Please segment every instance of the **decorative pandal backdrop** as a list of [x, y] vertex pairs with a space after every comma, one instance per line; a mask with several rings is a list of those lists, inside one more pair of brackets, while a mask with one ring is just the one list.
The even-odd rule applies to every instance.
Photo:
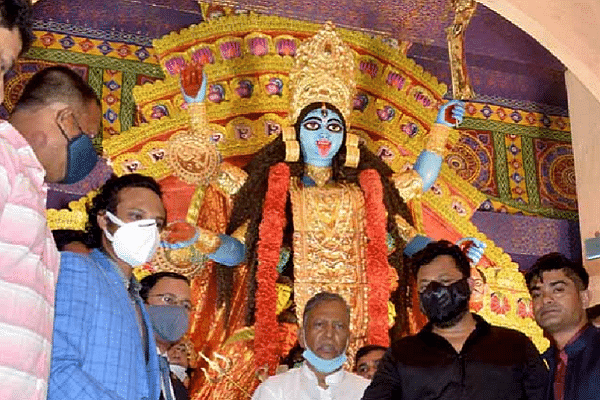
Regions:
[[[102, 146], [117, 175], [136, 172], [152, 176], [163, 184], [170, 221], [182, 220], [219, 232], [223, 231], [231, 204], [231, 197], [244, 179], [234, 166], [243, 166], [255, 152], [278, 135], [287, 121], [288, 101], [288, 75], [298, 43], [320, 29], [319, 25], [276, 17], [249, 14], [222, 17], [169, 34], [153, 43], [166, 79], [137, 86], [133, 89], [140, 125], [115, 135], [104, 135]], [[434, 238], [454, 240], [470, 235], [487, 243], [485, 256], [474, 273], [477, 285], [470, 306], [492, 323], [517, 329], [529, 335], [541, 350], [548, 345], [532, 318], [530, 298], [518, 267], [503, 250], [487, 239], [469, 220], [473, 212], [488, 198], [462, 177], [493, 188], [493, 154], [492, 142], [499, 139], [495, 132], [480, 132], [473, 129], [482, 121], [498, 120], [498, 125], [505, 123], [498, 107], [468, 103], [466, 129], [450, 138], [451, 151], [435, 186], [421, 198], [410, 203], [417, 228]], [[411, 167], [421, 149], [447, 88], [404, 55], [409, 43], [400, 43], [396, 46], [365, 34], [338, 29], [341, 36], [357, 54], [358, 90], [352, 113], [350, 132], [356, 134], [396, 171]], [[190, 335], [197, 348], [208, 361], [206, 376], [195, 381], [195, 398], [241, 398], [257, 383], [252, 370], [252, 330], [243, 326], [244, 288], [238, 290], [231, 306], [232, 314], [227, 325], [223, 325], [224, 306], [217, 310], [214, 266], [207, 262], [199, 271], [193, 286], [198, 307]], [[193, 158], [193, 148], [179, 150], [178, 163], [173, 163], [171, 138], [178, 133], [190, 133], [190, 119], [179, 88], [179, 71], [192, 60], [203, 65], [208, 77], [207, 110], [211, 138], [225, 161], [218, 180], [209, 185], [185, 183], [182, 168], [193, 169], [200, 166], [184, 163]], [[291, 348], [295, 330], [282, 323], [282, 353]], [[241, 285], [246, 270], [240, 268], [233, 284]], [[519, 135], [506, 135], [506, 142], [520, 140]], [[477, 176], [468, 175], [474, 165], [480, 171]], [[529, 125], [540, 124], [537, 115]]]
[[[217, 232], [224, 230], [231, 204], [231, 197], [244, 178], [235, 167], [244, 165], [258, 149], [278, 135], [288, 113], [287, 78], [297, 44], [319, 29], [320, 25], [280, 18], [250, 14], [217, 18], [148, 43], [115, 34], [109, 39], [99, 39], [97, 34], [61, 25], [39, 26], [33, 48], [6, 77], [6, 109], [10, 111], [28, 77], [45, 66], [60, 64], [69, 65], [89, 82], [101, 98], [103, 112], [102, 131], [95, 144], [104, 151], [118, 175], [135, 171], [156, 177], [165, 188], [170, 221], [184, 220]], [[577, 219], [569, 119], [563, 112], [543, 112], [524, 101], [467, 101], [466, 118], [451, 141], [444, 167], [435, 186], [419, 200], [410, 203], [417, 226], [433, 237], [453, 240], [472, 235], [487, 242], [486, 254], [474, 274], [477, 286], [470, 306], [490, 322], [519, 329], [530, 336], [541, 350], [547, 345], [531, 316], [530, 300], [517, 265], [469, 222], [474, 211], [478, 208], [567, 219]], [[350, 129], [397, 171], [411, 166], [419, 152], [447, 88], [405, 56], [411, 43], [377, 39], [366, 34], [337, 29], [357, 54], [358, 86]], [[201, 264], [194, 282], [194, 298], [198, 302], [191, 336], [197, 348], [212, 364], [206, 379], [194, 382], [196, 398], [243, 398], [256, 382], [253, 369], [238, 367], [252, 364], [252, 329], [243, 327], [244, 288], [237, 291], [230, 306], [232, 315], [226, 323], [224, 307], [217, 308], [218, 291], [213, 266]], [[169, 162], [169, 139], [177, 133], [190, 131], [190, 120], [179, 90], [178, 73], [182, 65], [194, 59], [204, 64], [210, 86], [206, 104], [211, 135], [224, 159], [218, 181], [211, 185], [191, 185], [181, 180]], [[48, 200], [59, 208], [100, 185], [109, 169], [100, 166], [98, 174], [77, 186], [53, 185], [54, 196]], [[84, 199], [70, 206], [76, 212], [49, 210], [49, 222], [53, 228], [81, 228], [84, 215]], [[296, 325], [281, 323], [282, 350], [292, 347]], [[243, 286], [245, 269], [239, 268], [231, 285]], [[287, 306], [286, 290], [280, 290], [279, 310]], [[205, 18], [217, 7], [200, 4]]]

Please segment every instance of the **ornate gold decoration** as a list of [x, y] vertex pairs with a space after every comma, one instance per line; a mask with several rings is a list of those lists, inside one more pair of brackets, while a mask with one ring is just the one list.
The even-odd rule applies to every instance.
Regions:
[[451, 128], [446, 126], [442, 124], [434, 124], [432, 127], [428, 137], [425, 149], [442, 156], [444, 155], [446, 149], [446, 145], [448, 138], [450, 134]]
[[294, 140], [292, 141], [285, 141], [285, 148], [286, 154], [285, 161], [288, 162], [295, 162], [299, 160], [300, 156], [300, 146], [298, 141]]
[[317, 293], [325, 290], [339, 294], [347, 301], [351, 311], [350, 329], [354, 338], [349, 347], [349, 354], [353, 355], [359, 347], [365, 344], [368, 324], [368, 296], [369, 288], [366, 278], [366, 256], [365, 252], [367, 239], [365, 233], [364, 195], [359, 187], [343, 184], [336, 184], [323, 187], [302, 187], [295, 177], [290, 184], [290, 194], [294, 227], [294, 297], [298, 319], [302, 321], [302, 312], [308, 300]]
[[400, 195], [406, 203], [407, 202], [415, 197], [419, 197], [423, 192], [423, 181], [421, 177], [417, 171], [411, 169], [400, 173], [396, 173], [392, 175], [391, 179]]
[[322, 187], [331, 179], [332, 175], [332, 167], [322, 167], [316, 166], [309, 164], [305, 164], [305, 174], [313, 180], [318, 187]]
[[203, 185], [208, 184], [217, 173], [221, 159], [218, 151], [214, 145], [207, 141], [199, 140], [199, 136], [189, 133], [180, 133], [170, 137], [167, 157], [170, 166], [177, 176], [188, 183], [196, 185]]
[[358, 147], [359, 139], [358, 135], [350, 133], [346, 133], [346, 156], [345, 165], [346, 167], [355, 168], [357, 167], [360, 159], [360, 151]]
[[[230, 378], [230, 373], [233, 367], [232, 359], [213, 351], [214, 360], [209, 358], [202, 352], [198, 352], [199, 356], [208, 363], [208, 368], [201, 368], [208, 381], [214, 383], [224, 379], [236, 386], [247, 398], [252, 398], [251, 394], [234, 379]], [[215, 372], [217, 376], [216, 377], [212, 377], [208, 370]]]
[[405, 219], [398, 215], [395, 215], [395, 221], [397, 226], [399, 230], [399, 233], [403, 240], [408, 243], [415, 237], [418, 235], [418, 231], [405, 220]]
[[279, 315], [282, 311], [286, 309], [292, 305], [291, 295], [293, 291], [292, 287], [288, 285], [281, 283], [276, 283], [277, 299], [276, 314]]
[[474, 98], [474, 92], [469, 78], [466, 64], [465, 47], [465, 38], [466, 30], [475, 11], [478, 3], [474, 0], [452, 0], [451, 2], [455, 12], [454, 23], [446, 29], [452, 82], [453, 98], [463, 100]]
[[91, 202], [96, 193], [94, 190], [78, 200], [69, 202], [68, 209], [55, 210], [57, 209], [46, 209], [47, 224], [50, 230], [77, 230], [84, 231], [88, 220], [88, 216], [86, 208], [87, 204]]
[[247, 177], [247, 173], [240, 168], [233, 165], [227, 162], [222, 162], [215, 182], [219, 190], [228, 196], [232, 196], [236, 194], [246, 181]]
[[238, 240], [243, 243], [245, 243], [246, 232], [247, 232], [249, 222], [246, 222], [234, 231], [231, 235], [234, 238]]
[[295, 162], [299, 160], [300, 154], [300, 147], [299, 143], [296, 139], [296, 134], [294, 126], [287, 126], [283, 128], [282, 135], [283, 140], [286, 146], [286, 153], [285, 162]]
[[296, 135], [295, 128], [292, 126], [288, 126], [284, 128], [283, 127], [282, 138], [285, 142], [289, 141], [296, 141]]
[[323, 28], [316, 35], [302, 43], [297, 49], [294, 66], [290, 72], [290, 118], [292, 123], [296, 121], [302, 109], [311, 104], [321, 102], [333, 104], [341, 113], [349, 126], [352, 102], [356, 86], [354, 54], [348, 45], [338, 36], [332, 23], [328, 21]]

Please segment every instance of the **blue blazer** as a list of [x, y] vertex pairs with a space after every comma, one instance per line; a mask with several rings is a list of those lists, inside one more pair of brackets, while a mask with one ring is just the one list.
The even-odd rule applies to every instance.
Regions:
[[[135, 300], [140, 307], [148, 335], [147, 343], [143, 343], [141, 336], [134, 304], [125, 287], [121, 276], [106, 255], [98, 250], [93, 250], [89, 255], [61, 252], [61, 264], [56, 291], [55, 315], [51, 367], [48, 389], [48, 400], [158, 400], [160, 393], [160, 374], [153, 329], [144, 305], [140, 297]], [[149, 357], [146, 363], [144, 351], [147, 345]]]

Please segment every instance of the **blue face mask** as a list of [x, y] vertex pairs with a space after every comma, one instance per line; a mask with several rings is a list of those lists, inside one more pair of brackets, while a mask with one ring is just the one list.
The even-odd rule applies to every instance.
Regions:
[[319, 373], [329, 374], [341, 368], [344, 363], [346, 362], [347, 358], [345, 351], [338, 356], [332, 359], [327, 360], [322, 358], [318, 356], [311, 350], [308, 348], [303, 352], [303, 356], [307, 362], [311, 364]]
[[92, 142], [89, 136], [80, 130], [80, 135], [70, 139], [59, 124], [58, 127], [62, 134], [68, 142], [67, 149], [67, 158], [66, 173], [64, 179], [59, 183], [66, 184], [72, 184], [80, 181], [86, 177], [92, 170], [95, 166], [98, 160], [98, 156], [95, 150]]
[[169, 343], [174, 343], [178, 341], [184, 336], [188, 329], [189, 321], [188, 311], [182, 306], [154, 305], [146, 305], [153, 328], [155, 332], [162, 341]]
[[331, 166], [333, 157], [337, 154], [342, 144], [345, 132], [342, 119], [337, 112], [327, 109], [318, 108], [311, 111], [305, 116], [300, 125], [300, 139], [301, 147], [305, 163], [320, 167], [326, 167]]

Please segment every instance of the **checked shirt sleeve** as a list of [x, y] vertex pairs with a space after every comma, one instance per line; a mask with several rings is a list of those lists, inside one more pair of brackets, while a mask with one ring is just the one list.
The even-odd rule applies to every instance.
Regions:
[[93, 317], [100, 311], [96, 309], [98, 293], [95, 289], [97, 285], [94, 275], [90, 273], [90, 261], [86, 257], [68, 253], [63, 253], [60, 273], [56, 291], [56, 307], [53, 342], [52, 361], [48, 396], [48, 400], [126, 400], [113, 391], [108, 390], [87, 371], [83, 369], [85, 353], [97, 351], [97, 349], [91, 349], [87, 340], [88, 334], [93, 327]]

